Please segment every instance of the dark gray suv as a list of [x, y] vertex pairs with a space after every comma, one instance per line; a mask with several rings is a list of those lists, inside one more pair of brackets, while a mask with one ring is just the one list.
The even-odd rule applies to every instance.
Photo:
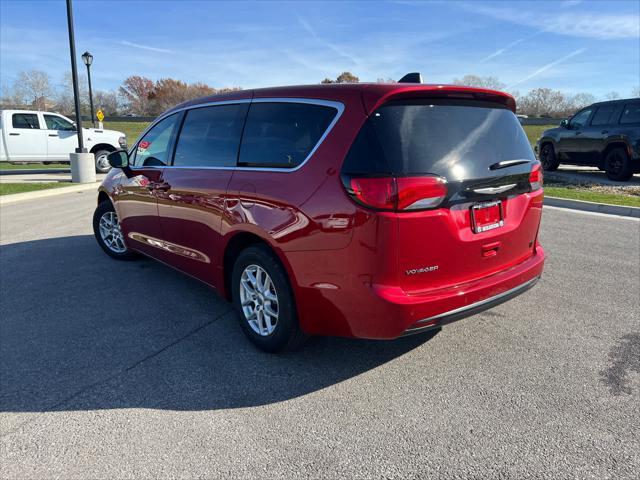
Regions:
[[582, 109], [569, 119], [562, 121], [559, 127], [544, 131], [536, 146], [536, 151], [545, 170], [550, 171], [556, 170], [560, 163], [566, 164], [595, 166], [604, 171], [611, 180], [628, 181], [634, 173], [640, 173], [640, 98], [596, 103]]

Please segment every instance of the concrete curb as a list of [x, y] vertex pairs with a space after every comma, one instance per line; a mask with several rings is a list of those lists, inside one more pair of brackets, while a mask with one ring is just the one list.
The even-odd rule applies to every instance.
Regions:
[[67, 187], [56, 187], [48, 189], [7, 195], [0, 195], [0, 206], [3, 206], [24, 201], [43, 198], [60, 195], [68, 193], [74, 193], [97, 189], [102, 182], [93, 182], [95, 183], [80, 184]]
[[636, 207], [612, 205], [578, 200], [561, 198], [548, 196], [545, 195], [544, 202], [545, 205], [591, 212], [630, 217], [640, 218], [640, 208]]

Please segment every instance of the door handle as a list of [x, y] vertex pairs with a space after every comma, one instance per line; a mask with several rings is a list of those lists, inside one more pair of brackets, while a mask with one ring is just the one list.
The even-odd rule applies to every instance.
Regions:
[[52, 137], [57, 137], [60, 135], [56, 134], [50, 134], [47, 136]]
[[18, 136], [21, 134], [19, 133], [11, 133], [8, 135], [13, 136]]
[[581, 135], [582, 132], [578, 131], [579, 132], [575, 132], [575, 134], [576, 136]]
[[158, 182], [150, 182], [147, 186], [147, 188], [151, 191], [168, 191], [171, 187], [171, 185], [165, 182], [160, 183]]
[[608, 130], [602, 130], [601, 133], [604, 134], [608, 133]]

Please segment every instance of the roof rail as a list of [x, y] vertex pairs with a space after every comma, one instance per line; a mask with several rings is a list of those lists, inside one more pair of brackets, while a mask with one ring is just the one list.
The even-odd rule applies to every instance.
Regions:
[[407, 74], [401, 78], [398, 82], [399, 83], [422, 83], [422, 77], [420, 73], [418, 72], [413, 72]]

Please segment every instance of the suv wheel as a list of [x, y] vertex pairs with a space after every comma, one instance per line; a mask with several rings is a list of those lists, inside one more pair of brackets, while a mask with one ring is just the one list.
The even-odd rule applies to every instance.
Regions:
[[107, 158], [110, 152], [106, 150], [99, 150], [94, 153], [95, 161], [95, 165], [96, 173], [107, 173], [110, 171], [111, 167]]
[[616, 181], [627, 181], [631, 178], [633, 174], [631, 162], [625, 149], [620, 146], [609, 151], [605, 159], [605, 171], [609, 179]]
[[548, 171], [556, 171], [559, 165], [559, 162], [556, 158], [555, 152], [554, 148], [552, 144], [545, 144], [542, 149], [540, 155], [540, 159], [542, 166], [543, 170]]
[[241, 252], [236, 261], [233, 268], [231, 286], [234, 305], [239, 318], [241, 327], [247, 337], [259, 348], [267, 352], [274, 353], [298, 348], [308, 338], [299, 327], [293, 293], [284, 269], [276, 257], [266, 246], [256, 245], [248, 248]]
[[102, 249], [110, 256], [115, 259], [122, 260], [130, 260], [135, 258], [137, 255], [126, 247], [123, 236], [115, 209], [110, 201], [104, 201], [99, 204], [94, 213], [93, 220], [93, 227], [95, 238]]

